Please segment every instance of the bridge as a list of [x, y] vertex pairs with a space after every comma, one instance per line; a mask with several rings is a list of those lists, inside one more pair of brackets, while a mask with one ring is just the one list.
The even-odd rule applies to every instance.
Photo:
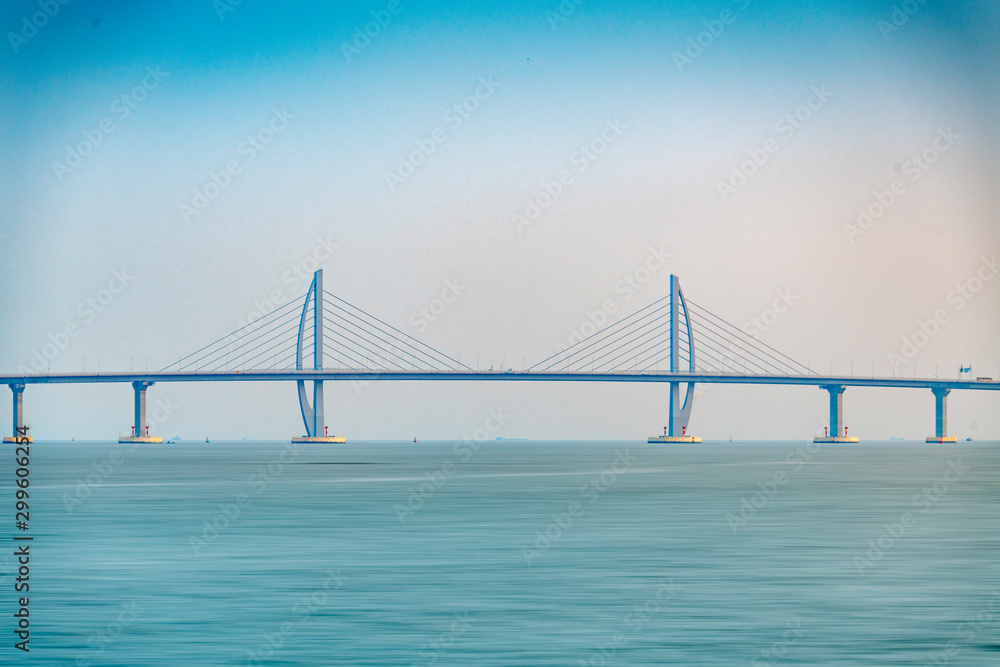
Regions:
[[[324, 412], [324, 382], [353, 380], [376, 381], [649, 382], [669, 384], [669, 412], [664, 435], [651, 437], [649, 442], [700, 442], [700, 438], [687, 434], [696, 384], [812, 385], [828, 391], [830, 416], [827, 435], [815, 439], [821, 442], [859, 442], [859, 438], [845, 435], [843, 395], [847, 387], [902, 387], [930, 389], [935, 399], [935, 433], [927, 442], [956, 442], [947, 435], [947, 397], [952, 390], [1000, 390], [1000, 381], [987, 380], [823, 375], [810, 370], [685, 297], [676, 276], [670, 276], [670, 294], [528, 368], [489, 370], [473, 369], [323, 289], [323, 270], [318, 270], [306, 294], [156, 372], [0, 374], [0, 381], [9, 385], [13, 395], [13, 431], [6, 443], [23, 434], [24, 394], [27, 384], [132, 383], [135, 397], [133, 433], [120, 441], [159, 442], [146, 428], [146, 391], [157, 382], [296, 382], [305, 435], [293, 439], [302, 442], [345, 442], [345, 437], [327, 434]], [[306, 383], [311, 383], [311, 402]]]

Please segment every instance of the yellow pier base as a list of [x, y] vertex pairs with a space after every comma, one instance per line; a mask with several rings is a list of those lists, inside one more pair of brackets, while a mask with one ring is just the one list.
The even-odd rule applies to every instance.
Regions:
[[157, 436], [121, 436], [118, 440], [119, 443], [138, 443], [157, 444], [163, 442], [161, 437]]
[[658, 443], [702, 443], [702, 437], [692, 436], [655, 436], [648, 439], [647, 443], [651, 444]]
[[857, 437], [839, 436], [835, 436], [831, 437], [827, 436], [827, 437], [814, 437], [814, 443], [859, 443], [861, 439]]
[[942, 437], [932, 436], [926, 438], [926, 443], [957, 443], [957, 437], [942, 436]]
[[33, 439], [29, 436], [24, 436], [16, 438], [9, 436], [5, 436], [3, 439], [3, 443], [16, 443], [25, 438], [28, 440], [29, 444], [33, 442]]
[[292, 443], [302, 443], [317, 444], [326, 443], [341, 444], [346, 443], [346, 437], [342, 436], [317, 436], [315, 437], [303, 436], [292, 437]]

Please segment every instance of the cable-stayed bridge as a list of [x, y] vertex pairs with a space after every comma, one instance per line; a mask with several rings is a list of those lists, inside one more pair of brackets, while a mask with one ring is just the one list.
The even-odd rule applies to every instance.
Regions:
[[760, 341], [705, 308], [685, 298], [676, 275], [670, 278], [670, 294], [526, 369], [476, 370], [323, 289], [323, 270], [317, 271], [307, 293], [156, 372], [0, 374], [0, 381], [9, 385], [13, 394], [13, 438], [23, 431], [23, 394], [28, 384], [131, 382], [135, 393], [135, 417], [132, 435], [121, 440], [159, 442], [159, 438], [149, 437], [146, 426], [146, 390], [156, 382], [257, 381], [296, 382], [306, 435], [295, 440], [319, 442], [344, 442], [344, 437], [327, 435], [324, 413], [324, 381], [351, 380], [386, 381], [472, 381], [653, 382], [669, 384], [669, 413], [664, 435], [650, 438], [650, 442], [700, 442], [687, 434], [696, 383], [815, 385], [829, 392], [830, 421], [825, 441], [858, 442], [858, 437], [847, 437], [843, 425], [843, 393], [850, 386], [930, 388], [935, 398], [935, 433], [928, 442], [954, 442], [947, 434], [947, 396], [954, 389], [1000, 390], [1000, 382], [984, 378], [978, 380], [821, 375]]

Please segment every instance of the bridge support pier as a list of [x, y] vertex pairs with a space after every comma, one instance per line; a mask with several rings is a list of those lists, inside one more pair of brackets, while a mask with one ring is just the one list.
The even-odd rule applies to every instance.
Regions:
[[146, 421], [146, 390], [155, 383], [148, 381], [132, 381], [135, 396], [134, 409], [134, 420], [133, 431], [130, 436], [119, 436], [119, 443], [161, 443], [163, 438], [156, 436], [149, 436]]
[[859, 442], [859, 438], [845, 436], [846, 429], [843, 425], [843, 394], [846, 389], [844, 385], [821, 385], [820, 388], [825, 390], [829, 393], [830, 407], [829, 429], [827, 435], [820, 437], [815, 437], [813, 442], [822, 442], [855, 443]]
[[931, 443], [952, 443], [957, 442], [957, 438], [947, 436], [947, 397], [950, 393], [950, 389], [945, 387], [932, 387], [932, 391], [935, 398], [935, 436], [926, 438], [926, 442]]
[[[13, 416], [12, 433], [10, 437], [4, 437], [2, 442], [7, 443], [17, 442], [21, 433], [25, 433], [23, 421], [23, 393], [26, 386], [22, 383], [11, 383], [9, 386], [13, 395]], [[30, 443], [32, 441], [31, 437], [27, 436]]]

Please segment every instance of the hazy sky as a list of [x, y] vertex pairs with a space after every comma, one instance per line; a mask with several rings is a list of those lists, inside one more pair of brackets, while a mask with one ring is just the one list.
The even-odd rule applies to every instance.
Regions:
[[[354, 3], [242, 1], [147, 3], [15, 1], [0, 9], [5, 45], [0, 48], [0, 277], [0, 370], [29, 368], [37, 351], [51, 370], [160, 368], [238, 327], [265, 299], [291, 300], [309, 286], [298, 276], [322, 265], [327, 289], [464, 362], [518, 367], [544, 359], [609, 298], [624, 315], [668, 294], [670, 273], [679, 274], [686, 296], [740, 326], [762, 317], [781, 292], [792, 305], [758, 333], [762, 341], [817, 369], [891, 374], [893, 354], [907, 359], [896, 373], [954, 377], [959, 364], [972, 364], [976, 374], [1000, 377], [1000, 168], [1000, 75], [1000, 10], [995, 2], [653, 2]], [[460, 438], [485, 424], [491, 408], [511, 415], [498, 436], [544, 438], [642, 438], [660, 431], [667, 418], [667, 386], [464, 383], [327, 384], [326, 416], [331, 432], [354, 438]], [[285, 438], [303, 431], [293, 384], [158, 384], [148, 396], [171, 406], [161, 436]], [[690, 430], [707, 438], [807, 438], [826, 422], [826, 394], [815, 388], [713, 386], [696, 399]], [[26, 417], [38, 437], [110, 438], [130, 428], [132, 397], [129, 385], [28, 387]], [[849, 389], [844, 398], [851, 435], [923, 437], [933, 433], [933, 398], [927, 390]], [[950, 430], [959, 437], [1000, 437], [1000, 395], [958, 391], [950, 397]], [[653, 253], [670, 257], [637, 291], [620, 287]], [[418, 315], [451, 284], [459, 297], [432, 321]], [[3, 393], [0, 420], [10, 423], [10, 393]], [[922, 322], [934, 333], [908, 349]]]

